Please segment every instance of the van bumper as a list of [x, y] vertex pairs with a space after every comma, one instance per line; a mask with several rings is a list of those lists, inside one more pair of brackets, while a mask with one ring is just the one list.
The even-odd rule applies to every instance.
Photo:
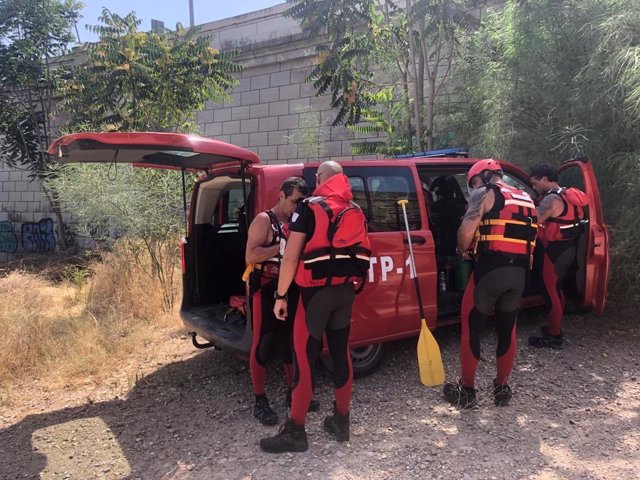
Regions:
[[242, 329], [217, 322], [197, 311], [197, 309], [183, 309], [180, 313], [181, 318], [187, 330], [210, 342], [215, 348], [244, 356], [249, 355], [251, 349], [252, 335], [251, 328], [246, 326]]

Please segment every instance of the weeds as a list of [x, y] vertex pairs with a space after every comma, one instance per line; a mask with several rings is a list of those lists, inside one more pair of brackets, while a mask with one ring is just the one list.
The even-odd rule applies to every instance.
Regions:
[[178, 329], [179, 323], [175, 315], [165, 313], [166, 305], [162, 287], [150, 277], [141, 273], [136, 261], [116, 246], [113, 252], [86, 266], [64, 267], [60, 275], [61, 280], [54, 283], [43, 275], [21, 271], [15, 271], [0, 279], [0, 328], [3, 334], [0, 338], [0, 388], [4, 388], [12, 382], [31, 377], [46, 377], [47, 381], [58, 380], [67, 384], [83, 383], [89, 380], [97, 381], [129, 361], [130, 356], [146, 345], [159, 342]]

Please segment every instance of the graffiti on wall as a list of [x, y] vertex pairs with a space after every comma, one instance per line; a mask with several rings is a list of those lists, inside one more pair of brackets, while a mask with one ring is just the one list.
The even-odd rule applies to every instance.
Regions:
[[23, 223], [21, 230], [21, 238], [22, 248], [27, 252], [54, 252], [56, 244], [53, 220], [50, 218], [46, 218], [37, 222]]
[[0, 224], [0, 253], [13, 253], [17, 250], [18, 242], [17, 238], [13, 230], [13, 223], [6, 221], [2, 221]]

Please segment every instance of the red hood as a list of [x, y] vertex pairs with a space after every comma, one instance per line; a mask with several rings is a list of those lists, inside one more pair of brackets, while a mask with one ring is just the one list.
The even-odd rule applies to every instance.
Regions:
[[348, 179], [348, 177], [343, 174], [336, 174], [320, 185], [313, 191], [313, 196], [334, 197], [341, 199], [344, 203], [351, 201], [353, 197]]

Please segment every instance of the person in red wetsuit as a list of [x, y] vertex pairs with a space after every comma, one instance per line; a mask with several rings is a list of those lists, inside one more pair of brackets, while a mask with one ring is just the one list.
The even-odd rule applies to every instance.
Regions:
[[[294, 351], [296, 368], [291, 413], [278, 434], [260, 441], [261, 450], [273, 453], [307, 451], [308, 443], [305, 428], [306, 413], [312, 396], [312, 375], [311, 368], [321, 351], [322, 339], [325, 334], [333, 366], [332, 373], [335, 397], [334, 414], [324, 419], [324, 429], [340, 441], [349, 441], [349, 411], [353, 374], [348, 345], [352, 307], [355, 296], [354, 281], [363, 281], [369, 266], [370, 248], [366, 234], [366, 221], [359, 207], [352, 202], [352, 194], [348, 180], [338, 163], [331, 161], [320, 164], [316, 176], [316, 188], [311, 197], [302, 202], [292, 217], [290, 235], [285, 252], [279, 278], [274, 312], [279, 320], [292, 313], [287, 294], [294, 279], [300, 289], [301, 299], [294, 322]], [[347, 248], [338, 248], [337, 238], [343, 239]], [[355, 241], [346, 240], [342, 234], [354, 235]]]
[[456, 383], [444, 384], [443, 392], [446, 400], [461, 409], [470, 408], [477, 404], [475, 378], [481, 350], [480, 345], [482, 331], [488, 318], [493, 317], [498, 341], [496, 353], [497, 374], [493, 382], [494, 403], [498, 406], [508, 405], [512, 395], [508, 381], [516, 355], [516, 319], [534, 248], [537, 224], [535, 205], [526, 192], [507, 185], [502, 180], [502, 168], [496, 160], [486, 159], [475, 163], [467, 174], [468, 183], [473, 188], [468, 201], [468, 207], [457, 234], [457, 252], [465, 257], [475, 237], [477, 244], [477, 256], [473, 272], [464, 294], [461, 315], [461, 379]]
[[541, 164], [533, 167], [530, 174], [530, 180], [534, 189], [540, 195], [537, 208], [540, 227], [538, 231], [538, 246], [536, 250], [536, 271], [541, 275], [547, 314], [547, 325], [541, 328], [542, 336], [533, 336], [529, 338], [529, 345], [538, 348], [545, 348], [561, 349], [564, 341], [561, 326], [565, 303], [562, 284], [568, 272], [576, 261], [577, 243], [580, 236], [585, 230], [587, 222], [585, 208], [588, 204], [588, 196], [577, 188], [563, 188], [558, 185], [558, 171], [549, 164]]
[[[308, 194], [308, 188], [303, 178], [291, 177], [283, 181], [276, 204], [270, 209], [257, 215], [249, 226], [245, 257], [246, 263], [254, 267], [249, 279], [252, 305], [253, 338], [250, 356], [250, 370], [253, 389], [255, 395], [254, 416], [265, 425], [276, 425], [278, 421], [277, 413], [271, 408], [266, 393], [265, 383], [267, 362], [274, 350], [279, 349], [282, 353], [286, 384], [291, 387], [293, 380], [293, 360], [292, 347], [293, 315], [284, 322], [278, 321], [273, 314], [274, 294], [276, 290], [281, 259], [288, 233], [288, 220], [298, 205]], [[293, 288], [291, 298], [293, 312], [297, 303], [297, 291]]]

